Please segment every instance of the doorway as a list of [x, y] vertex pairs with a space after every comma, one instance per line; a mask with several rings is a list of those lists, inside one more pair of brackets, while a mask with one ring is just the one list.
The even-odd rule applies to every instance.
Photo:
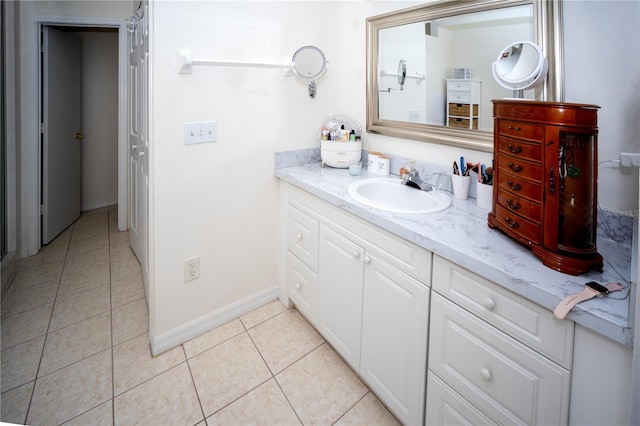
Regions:
[[118, 32], [118, 138], [118, 169], [117, 173], [118, 187], [118, 229], [122, 231], [127, 230], [127, 213], [128, 209], [127, 190], [128, 178], [127, 174], [128, 152], [127, 127], [127, 48], [128, 34], [126, 21], [118, 19], [57, 16], [37, 16], [32, 22], [25, 34], [23, 41], [28, 53], [25, 57], [25, 81], [23, 97], [33, 99], [37, 102], [23, 104], [22, 112], [25, 119], [22, 126], [23, 138], [22, 148], [23, 152], [22, 171], [24, 178], [21, 185], [23, 213], [24, 217], [23, 226], [25, 230], [22, 246], [20, 250], [20, 258], [37, 254], [41, 247], [40, 228], [40, 187], [41, 183], [40, 166], [40, 144], [35, 142], [40, 140], [40, 108], [42, 98], [40, 84], [40, 36], [42, 27], [46, 25], [63, 26], [71, 26], [87, 28], [115, 28]]
[[118, 204], [118, 28], [42, 25], [41, 92], [42, 110], [41, 185], [41, 242], [46, 245], [80, 216], [80, 212]]

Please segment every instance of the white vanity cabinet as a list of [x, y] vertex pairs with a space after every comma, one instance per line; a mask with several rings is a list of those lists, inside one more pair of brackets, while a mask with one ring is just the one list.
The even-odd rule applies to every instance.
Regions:
[[[423, 424], [426, 380], [426, 365], [431, 267], [431, 253], [337, 208], [308, 193], [281, 182], [282, 209], [286, 209], [286, 290], [288, 297], [332, 346], [359, 375], [403, 424]], [[309, 258], [315, 251], [316, 260]]]
[[499, 289], [496, 285], [438, 256], [434, 256], [429, 352], [429, 386], [427, 390], [426, 424], [444, 424], [454, 411], [462, 418], [474, 418], [474, 423], [523, 424], [568, 424], [569, 406], [574, 323], [556, 319], [551, 312], [516, 295]]

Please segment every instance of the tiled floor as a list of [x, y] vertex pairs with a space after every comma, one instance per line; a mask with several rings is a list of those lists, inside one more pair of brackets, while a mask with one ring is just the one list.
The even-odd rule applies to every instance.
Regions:
[[85, 212], [76, 223], [35, 256], [22, 261], [19, 270], [1, 303], [1, 421], [10, 423], [89, 425], [207, 425], [252, 424], [275, 425], [316, 424], [397, 424], [396, 420], [296, 310], [288, 310], [277, 300], [154, 358], [150, 354], [148, 338], [148, 314], [139, 264], [128, 246], [128, 234], [117, 232], [116, 211], [114, 207]]

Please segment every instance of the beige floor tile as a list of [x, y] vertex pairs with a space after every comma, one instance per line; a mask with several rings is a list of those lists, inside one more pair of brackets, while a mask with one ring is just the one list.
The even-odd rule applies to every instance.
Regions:
[[369, 392], [365, 397], [361, 399], [358, 403], [341, 418], [336, 422], [334, 426], [364, 425], [379, 426], [400, 426], [401, 424], [397, 420], [386, 408], [373, 393]]
[[75, 225], [72, 232], [71, 239], [71, 243], [82, 240], [99, 236], [103, 236], [108, 235], [108, 222], [106, 218], [103, 219], [99, 218], [94, 220], [82, 222], [78, 221]]
[[40, 285], [46, 282], [59, 282], [62, 272], [64, 264], [63, 260], [59, 260], [30, 267], [20, 267], [12, 283], [12, 287], [21, 288], [29, 288]]
[[154, 357], [152, 355], [148, 336], [144, 334], [113, 347], [114, 379], [114, 394], [118, 395], [163, 372], [172, 368], [186, 360], [183, 349], [179, 346]]
[[1, 363], [1, 391], [4, 392], [34, 380], [38, 370], [38, 366], [44, 343], [46, 337], [42, 336], [2, 351], [0, 352]]
[[187, 365], [183, 363], [120, 395], [114, 399], [115, 425], [192, 425], [204, 419], [198, 400], [198, 398]]
[[120, 280], [128, 276], [138, 274], [142, 272], [141, 266], [137, 259], [134, 255], [121, 258], [111, 258], [111, 280]]
[[273, 374], [278, 373], [321, 345], [324, 341], [316, 331], [296, 310], [288, 310], [252, 328], [248, 332]]
[[3, 393], [2, 392], [0, 404], [0, 421], [5, 423], [24, 424], [26, 419], [27, 412], [32, 393], [33, 387], [35, 382], [33, 381], [26, 384]]
[[46, 334], [48, 328], [53, 306], [53, 302], [24, 312], [20, 313], [7, 318], [3, 319], [1, 325], [1, 341], [2, 349], [6, 349], [10, 347], [27, 341]]
[[112, 397], [111, 350], [108, 349], [41, 378], [36, 381], [33, 397], [27, 418], [27, 422], [30, 426], [58, 424], [74, 418], [107, 401]]
[[113, 335], [113, 346], [137, 336], [144, 334], [148, 334], [149, 320], [147, 304], [145, 299], [141, 299], [112, 310], [113, 319], [112, 329]]
[[64, 270], [62, 278], [62, 283], [71, 274], [101, 266], [109, 266], [109, 251], [108, 247], [103, 247], [76, 255], [77, 256], [71, 256], [66, 258]]
[[43, 247], [38, 254], [26, 258], [20, 259], [20, 268], [27, 268], [53, 262], [64, 262], [67, 253], [68, 239], [64, 245], [60, 244], [53, 247], [49, 246]]
[[111, 325], [110, 312], [106, 312], [61, 329], [48, 333], [38, 376], [40, 377], [111, 347]]
[[129, 303], [145, 297], [144, 284], [142, 274], [135, 274], [116, 281], [112, 279], [111, 286], [111, 297], [112, 309], [125, 305]]
[[56, 300], [49, 330], [54, 331], [104, 312], [110, 311], [110, 285], [106, 284], [98, 287], [70, 294], [59, 294]]
[[110, 280], [110, 270], [107, 256], [107, 261], [101, 265], [95, 265], [87, 269], [71, 273], [64, 273], [60, 283], [58, 297], [72, 295], [80, 292], [98, 287], [102, 285], [109, 284]]
[[207, 425], [297, 425], [301, 424], [287, 400], [274, 379], [270, 379], [255, 389], [211, 416], [207, 418]]
[[227, 340], [244, 332], [245, 330], [239, 319], [237, 319], [229, 322], [197, 337], [183, 344], [188, 359]]
[[110, 253], [111, 259], [120, 259], [128, 257], [132, 259], [137, 259], [135, 255], [130, 246], [128, 236], [128, 232], [124, 232], [123, 234], [127, 234], [127, 240], [118, 241], [110, 240]]
[[32, 287], [22, 289], [11, 286], [2, 301], [2, 319], [22, 312], [28, 311], [47, 304], [54, 303], [58, 287], [58, 281], [51, 281]]
[[119, 231], [117, 227], [117, 222], [110, 230], [109, 236], [110, 242], [110, 246], [113, 247], [121, 243], [125, 243], [128, 247], [129, 241], [129, 231]]
[[112, 400], [110, 400], [94, 408], [67, 422], [63, 423], [64, 426], [113, 426], [113, 405]]
[[369, 391], [333, 350], [328, 344], [324, 344], [276, 376], [277, 381], [301, 420], [305, 424], [332, 424], [337, 420]]
[[190, 359], [189, 363], [204, 412], [205, 416], [209, 416], [270, 378], [270, 372], [247, 334], [244, 333]]
[[74, 256], [103, 247], [108, 247], [109, 242], [108, 233], [104, 233], [102, 234], [96, 234], [80, 240], [70, 242], [68, 251], [67, 256]]
[[249, 329], [285, 311], [286, 309], [282, 303], [277, 299], [259, 308], [240, 317], [240, 319], [245, 327]]

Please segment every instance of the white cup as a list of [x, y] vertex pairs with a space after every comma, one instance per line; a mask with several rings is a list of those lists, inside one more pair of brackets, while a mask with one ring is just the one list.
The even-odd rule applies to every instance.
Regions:
[[388, 176], [390, 171], [390, 161], [389, 157], [383, 156], [378, 156], [378, 165], [376, 173], [383, 176]]
[[378, 170], [379, 156], [378, 154], [369, 151], [368, 156], [368, 170], [373, 173], [377, 173]]
[[493, 186], [485, 184], [479, 183], [478, 182], [476, 190], [476, 200], [478, 207], [488, 210], [492, 210], [493, 192]]
[[452, 177], [452, 184], [454, 197], [458, 199], [465, 200], [468, 198], [470, 184], [471, 180], [471, 176], [463, 176], [455, 174], [452, 174], [451, 179]]

